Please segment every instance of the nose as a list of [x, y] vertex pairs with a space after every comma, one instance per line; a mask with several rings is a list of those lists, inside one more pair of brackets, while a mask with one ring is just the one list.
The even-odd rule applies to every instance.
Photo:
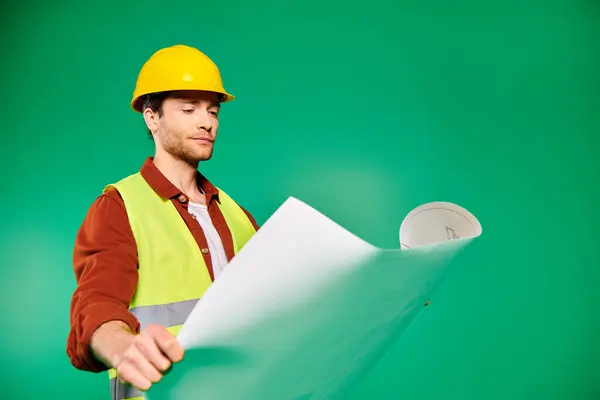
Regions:
[[211, 132], [213, 125], [212, 119], [210, 117], [208, 110], [201, 110], [197, 113], [198, 117], [196, 124], [197, 128], [200, 129], [204, 130], [208, 132]]

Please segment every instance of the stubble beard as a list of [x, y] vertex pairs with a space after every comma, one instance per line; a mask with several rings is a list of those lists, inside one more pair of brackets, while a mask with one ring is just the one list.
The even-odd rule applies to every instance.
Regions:
[[208, 154], [199, 152], [190, 145], [186, 145], [185, 141], [180, 134], [176, 133], [167, 127], [160, 135], [163, 148], [170, 155], [174, 158], [192, 166], [197, 167], [200, 161], [208, 161], [212, 156], [212, 150], [211, 148]]

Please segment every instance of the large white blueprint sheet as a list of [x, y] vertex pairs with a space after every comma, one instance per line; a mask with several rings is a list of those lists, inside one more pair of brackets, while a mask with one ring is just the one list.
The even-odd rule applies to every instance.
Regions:
[[343, 398], [375, 364], [389, 347], [424, 307], [426, 302], [448, 274], [452, 258], [472, 239], [462, 239], [406, 250], [377, 248], [357, 237], [308, 205], [294, 198], [289, 198], [268, 220], [227, 267], [198, 303], [177, 337], [186, 351], [184, 359], [145, 395], [150, 400], [292, 399], [307, 400]]

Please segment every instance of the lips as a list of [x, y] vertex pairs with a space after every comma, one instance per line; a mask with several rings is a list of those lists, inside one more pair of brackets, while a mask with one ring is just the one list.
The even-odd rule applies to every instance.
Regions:
[[193, 138], [191, 139], [199, 143], [212, 144], [213, 142], [213, 140], [209, 138], [204, 137], [201, 137], [197, 138]]

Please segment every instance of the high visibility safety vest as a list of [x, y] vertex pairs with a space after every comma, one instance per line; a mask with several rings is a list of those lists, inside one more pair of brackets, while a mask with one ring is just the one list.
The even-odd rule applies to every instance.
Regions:
[[[112, 186], [118, 190], [124, 202], [137, 247], [139, 266], [138, 270], [139, 278], [135, 294], [128, 310], [139, 320], [142, 330], [150, 324], [160, 324], [176, 336], [198, 299], [201, 298], [212, 282], [201, 252], [189, 229], [170, 199], [164, 199], [151, 188], [139, 172], [106, 187], [105, 190]], [[234, 254], [238, 253], [245, 244], [257, 231], [243, 210], [227, 194], [220, 190], [218, 205], [232, 234]], [[109, 369], [110, 389], [113, 400], [143, 400], [143, 392], [120, 382], [115, 369]]]

